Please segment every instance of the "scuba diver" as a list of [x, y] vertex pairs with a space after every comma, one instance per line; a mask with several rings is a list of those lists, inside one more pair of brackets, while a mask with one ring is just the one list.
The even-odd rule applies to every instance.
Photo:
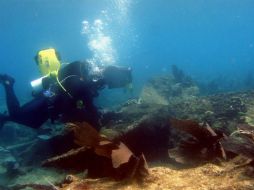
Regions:
[[15, 94], [13, 87], [15, 81], [10, 75], [0, 75], [0, 82], [4, 87], [5, 91], [8, 114], [0, 113], [0, 124], [3, 124], [8, 121], [12, 121], [33, 128], [38, 128], [50, 118], [52, 123], [56, 120], [63, 122], [85, 121], [89, 123], [98, 130], [101, 128], [99, 121], [101, 115], [97, 109], [93, 102], [93, 98], [99, 95], [98, 91], [102, 89], [106, 86], [109, 88], [118, 88], [127, 86], [132, 83], [131, 69], [129, 68], [113, 66], [108, 66], [103, 68], [95, 67], [86, 61], [77, 61], [65, 64], [60, 62], [59, 56], [56, 50], [52, 48], [39, 51], [35, 58], [37, 64], [42, 75], [42, 77], [31, 82], [33, 89], [33, 93], [34, 98], [30, 101], [21, 106]]

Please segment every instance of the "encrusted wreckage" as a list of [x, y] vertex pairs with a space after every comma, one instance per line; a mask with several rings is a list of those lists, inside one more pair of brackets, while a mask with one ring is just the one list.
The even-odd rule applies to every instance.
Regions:
[[43, 162], [43, 166], [48, 166], [62, 168], [75, 169], [81, 171], [87, 169], [89, 177], [112, 177], [116, 179], [135, 179], [140, 180], [149, 174], [147, 164], [145, 158], [143, 154], [136, 156], [123, 142], [119, 141], [113, 141], [109, 140], [105, 137], [101, 136], [96, 130], [87, 123], [83, 122], [85, 123], [66, 124], [74, 134], [75, 142], [81, 147], [68, 152], [64, 154], [47, 160]]
[[179, 163], [184, 164], [199, 164], [203, 162], [212, 161], [219, 158], [226, 160], [226, 154], [224, 149], [220, 142], [225, 136], [224, 134], [218, 131], [214, 131], [207, 123], [200, 124], [194, 121], [188, 120], [181, 120], [171, 119], [171, 126], [175, 128], [188, 134], [188, 137], [182, 139], [177, 147], [169, 150], [169, 156]]
[[[48, 159], [43, 162], [43, 166], [60, 168], [81, 171], [87, 170], [90, 178], [109, 177], [118, 180], [129, 179], [141, 181], [149, 175], [148, 167], [146, 161], [150, 162], [157, 161], [169, 162], [181, 167], [191, 167], [210, 162], [216, 163], [221, 162], [237, 162], [237, 167], [242, 167], [247, 166], [254, 167], [254, 127], [248, 124], [242, 124], [253, 118], [254, 93], [238, 93], [220, 94], [204, 97], [198, 97], [198, 87], [187, 77], [179, 77], [183, 75], [179, 71], [174, 73], [180, 76], [154, 78], [144, 89], [140, 98], [129, 102], [121, 106], [118, 110], [108, 113], [103, 124], [105, 130], [108, 130], [109, 135], [105, 136], [100, 134], [87, 123], [73, 123], [67, 124], [68, 133], [66, 137], [53, 138], [45, 142], [62, 148], [58, 151], [59, 155]], [[89, 189], [87, 185], [81, 181], [79, 184], [83, 189]], [[40, 189], [40, 186], [29, 184], [27, 187]], [[47, 147], [43, 145], [41, 146], [34, 146], [36, 150], [43, 152], [39, 147]], [[48, 158], [48, 155], [42, 156], [38, 154], [40, 158]], [[57, 187], [62, 187], [60, 183]], [[20, 185], [18, 189], [22, 189]], [[55, 188], [51, 186], [49, 188]]]

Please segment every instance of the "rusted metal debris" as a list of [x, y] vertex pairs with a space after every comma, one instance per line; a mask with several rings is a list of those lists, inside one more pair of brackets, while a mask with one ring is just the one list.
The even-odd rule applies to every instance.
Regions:
[[43, 166], [48, 166], [61, 168], [68, 169], [74, 169], [82, 171], [82, 170], [87, 169], [88, 171], [88, 176], [93, 177], [112, 177], [116, 179], [136, 179], [141, 180], [149, 174], [147, 164], [144, 155], [137, 156], [133, 154], [131, 150], [127, 146], [121, 142], [115, 142], [111, 141], [104, 137], [100, 136], [98, 132], [87, 123], [83, 122], [84, 123], [77, 123], [67, 124], [67, 127], [74, 133], [75, 142], [81, 147], [70, 151], [64, 154], [47, 160], [43, 162]]
[[[42, 164], [45, 166], [55, 167], [67, 169], [74, 169], [80, 171], [87, 169], [89, 177], [112, 177], [116, 179], [136, 179], [141, 180], [149, 174], [147, 164], [143, 154], [136, 156], [125, 144], [136, 138], [134, 138], [136, 134], [142, 134], [148, 131], [143, 125], [138, 131], [137, 129], [126, 133], [127, 134], [113, 140], [110, 140], [102, 136], [87, 123], [74, 123], [66, 125], [72, 131], [76, 143], [81, 147], [79, 147], [59, 156], [48, 159]], [[169, 126], [182, 132], [185, 133], [178, 146], [172, 149], [168, 150], [169, 157], [179, 163], [187, 165], [193, 165], [224, 159], [222, 160], [230, 159], [231, 153], [245, 156], [249, 161], [245, 163], [251, 164], [254, 159], [254, 143], [252, 126], [244, 125], [239, 125], [238, 131], [234, 132], [231, 136], [227, 137], [222, 133], [213, 129], [206, 123], [202, 124], [189, 120], [181, 120], [171, 119]], [[134, 150], [136, 152], [142, 152], [142, 147], [139, 147], [138, 151]], [[142, 139], [143, 141], [147, 141], [149, 139]]]
[[226, 154], [224, 149], [220, 142], [223, 138], [225, 134], [215, 131], [207, 124], [200, 125], [200, 124], [194, 121], [188, 120], [183, 120], [171, 119], [170, 123], [172, 127], [177, 129], [189, 135], [187, 139], [182, 139], [177, 147], [169, 150], [169, 157], [173, 159], [177, 162], [183, 164], [199, 164], [203, 162], [210, 161], [214, 160], [218, 158], [222, 159], [226, 159]]
[[239, 126], [238, 124], [237, 130], [230, 135], [230, 136], [222, 141], [222, 144], [226, 151], [230, 153], [232, 153], [236, 155], [241, 155], [253, 161], [249, 163], [252, 163], [253, 165], [254, 159], [254, 127], [246, 124], [240, 124]]

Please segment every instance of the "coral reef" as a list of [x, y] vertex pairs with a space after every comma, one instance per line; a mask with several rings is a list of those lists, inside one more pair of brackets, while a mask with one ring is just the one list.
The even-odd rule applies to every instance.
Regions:
[[[15, 178], [20, 181], [3, 179], [9, 184], [15, 184], [7, 188], [20, 189], [77, 189], [206, 189], [253, 189], [254, 165], [253, 161], [254, 139], [252, 126], [254, 119], [254, 92], [225, 93], [207, 96], [200, 96], [198, 86], [178, 68], [173, 66], [171, 75], [152, 78], [144, 88], [139, 98], [130, 100], [115, 109], [105, 113], [102, 120], [103, 127], [100, 134], [86, 123], [80, 123], [68, 124], [67, 130], [61, 130], [61, 124], [54, 129], [49, 136], [39, 133], [27, 132], [23, 134], [17, 130], [23, 139], [13, 144], [4, 143], [0, 153], [0, 172], [1, 178], [8, 171], [17, 171]], [[44, 176], [56, 178], [61, 175], [57, 173], [51, 173], [35, 172], [31, 167], [38, 167], [42, 160], [44, 166], [66, 169], [57, 171], [63, 175], [67, 175], [66, 179], [46, 183], [41, 183], [40, 179], [27, 181], [32, 176]], [[5, 159], [14, 157], [15, 161], [9, 162]], [[83, 177], [78, 176], [77, 172], [85, 173]], [[15, 163], [19, 163], [18, 170], [15, 170]], [[146, 159], [150, 166], [148, 173]], [[30, 138], [25, 138], [25, 134], [29, 134]], [[195, 182], [199, 179], [199, 183]]]
[[200, 122], [205, 121], [214, 127], [222, 130], [227, 134], [229, 134], [235, 130], [238, 123], [244, 123], [246, 120], [250, 125], [254, 117], [253, 110], [253, 92], [247, 92], [229, 93], [219, 94], [207, 96], [200, 96], [198, 86], [192, 82], [189, 86], [183, 85], [180, 83], [175, 83], [174, 77], [170, 75], [166, 76], [156, 77], [150, 80], [147, 85], [145, 85], [140, 97], [142, 104], [146, 104], [150, 105], [152, 104], [168, 106], [166, 107], [171, 111], [171, 115], [177, 118], [186, 119], [191, 119], [196, 120]]

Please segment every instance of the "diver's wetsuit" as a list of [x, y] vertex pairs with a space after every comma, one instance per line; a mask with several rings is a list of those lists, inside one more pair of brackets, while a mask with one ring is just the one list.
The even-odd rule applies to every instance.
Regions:
[[37, 128], [43, 124], [48, 118], [48, 113], [47, 108], [48, 110], [47, 104], [47, 100], [44, 96], [37, 97], [22, 106], [20, 106], [19, 102], [14, 92], [13, 87], [9, 85], [7, 86], [5, 85], [6, 98], [8, 111], [9, 113], [8, 120], [10, 120], [33, 128]]
[[63, 81], [63, 85], [67, 91], [66, 92], [58, 86], [55, 92], [55, 96], [49, 98], [42, 95], [37, 96], [32, 100], [22, 106], [20, 106], [19, 102], [14, 92], [13, 87], [13, 83], [6, 84], [2, 81], [5, 88], [7, 105], [9, 115], [4, 116], [3, 114], [0, 115], [0, 119], [2, 122], [7, 121], [12, 121], [34, 128], [38, 128], [46, 121], [50, 118], [56, 119], [58, 116], [63, 122], [86, 121], [92, 125], [99, 130], [99, 126], [98, 122], [100, 115], [97, 109], [93, 103], [93, 98], [98, 95], [97, 90], [103, 87], [104, 83], [102, 79], [95, 82], [90, 78], [87, 69], [86, 62], [74, 62], [69, 64], [69, 66], [63, 69], [62, 73], [59, 74], [59, 80]]

